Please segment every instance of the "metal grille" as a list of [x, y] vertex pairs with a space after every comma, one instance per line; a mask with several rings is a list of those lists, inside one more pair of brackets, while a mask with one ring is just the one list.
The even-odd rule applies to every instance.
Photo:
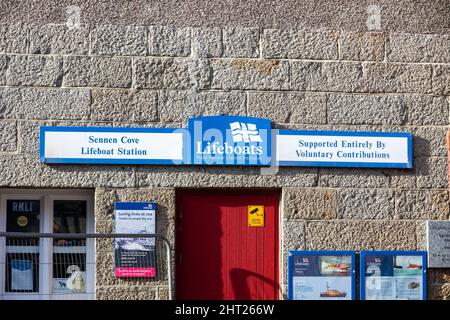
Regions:
[[[172, 300], [172, 253], [170, 244], [166, 238], [156, 234], [73, 234], [53, 233], [49, 234], [31, 233], [0, 233], [0, 298], [5, 299], [149, 299], [163, 298]], [[167, 288], [166, 295], [160, 293], [160, 288]]]

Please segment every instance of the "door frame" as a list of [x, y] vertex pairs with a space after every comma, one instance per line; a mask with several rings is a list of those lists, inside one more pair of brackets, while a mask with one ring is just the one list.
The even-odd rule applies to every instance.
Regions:
[[177, 272], [176, 268], [178, 263], [179, 252], [178, 237], [179, 232], [178, 229], [180, 225], [180, 215], [182, 215], [182, 210], [180, 210], [180, 203], [183, 196], [190, 195], [199, 195], [203, 194], [208, 195], [276, 195], [278, 202], [277, 206], [278, 214], [276, 217], [275, 240], [276, 251], [278, 255], [273, 259], [277, 262], [275, 275], [277, 290], [277, 300], [281, 300], [283, 295], [282, 286], [282, 281], [281, 277], [283, 273], [284, 268], [281, 264], [283, 260], [282, 257], [282, 245], [281, 241], [282, 229], [282, 207], [283, 196], [281, 188], [257, 188], [234, 187], [230, 188], [175, 188], [175, 228], [174, 233], [175, 237], [174, 246], [174, 278], [174, 296], [177, 297]]

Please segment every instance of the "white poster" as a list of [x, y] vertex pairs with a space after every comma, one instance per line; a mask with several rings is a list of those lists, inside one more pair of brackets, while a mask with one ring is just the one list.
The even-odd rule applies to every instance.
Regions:
[[11, 269], [12, 269], [11, 286], [11, 290], [24, 290], [28, 291], [33, 290], [33, 268], [31, 260], [12, 260]]

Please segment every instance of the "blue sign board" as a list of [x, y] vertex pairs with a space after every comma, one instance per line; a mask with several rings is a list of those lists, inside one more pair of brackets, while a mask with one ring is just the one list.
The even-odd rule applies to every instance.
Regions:
[[185, 150], [183, 146], [186, 145], [187, 131], [183, 129], [161, 128], [122, 128], [100, 127], [44, 127], [40, 128], [40, 153], [41, 161], [47, 163], [59, 163], [108, 164], [183, 164], [185, 157]]
[[288, 300], [354, 300], [356, 297], [355, 270], [355, 252], [351, 251], [289, 251], [288, 260]]
[[360, 255], [360, 296], [361, 300], [426, 300], [427, 295], [426, 282], [426, 276], [427, 256], [425, 251], [362, 251]]
[[189, 129], [191, 140], [192, 164], [211, 165], [243, 165], [270, 166], [271, 120], [250, 117], [233, 116], [213, 116], [209, 117], [189, 118]]
[[412, 168], [412, 135], [408, 133], [376, 132], [323, 131], [307, 131], [279, 130], [276, 139], [276, 161], [279, 166], [348, 167], [360, 167], [407, 168]]
[[239, 116], [209, 116], [205, 117], [190, 118], [188, 128], [138, 128], [84, 127], [41, 127], [40, 144], [41, 161], [46, 163], [89, 164], [137, 164], [192, 165], [289, 166], [393, 168], [412, 168], [412, 135], [408, 133], [372, 132], [272, 130], [270, 119]]

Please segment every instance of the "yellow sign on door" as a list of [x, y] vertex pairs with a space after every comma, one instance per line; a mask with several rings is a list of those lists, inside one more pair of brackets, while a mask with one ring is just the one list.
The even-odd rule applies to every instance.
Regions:
[[248, 226], [255, 227], [263, 227], [264, 225], [264, 206], [262, 205], [249, 205], [248, 208]]

